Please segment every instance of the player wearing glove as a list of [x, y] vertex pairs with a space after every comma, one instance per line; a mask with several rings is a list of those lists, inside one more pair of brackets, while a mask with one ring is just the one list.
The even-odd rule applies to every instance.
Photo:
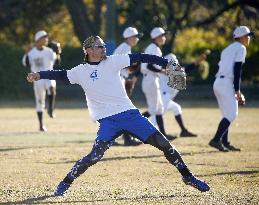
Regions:
[[[186, 88], [186, 75], [185, 71], [187, 72], [193, 69], [193, 66], [188, 66], [188, 69], [184, 69], [180, 66], [176, 57], [174, 54], [170, 53], [164, 57], [170, 62], [171, 68], [167, 67], [167, 72], [168, 76], [164, 74], [160, 74], [160, 89], [163, 105], [165, 109], [164, 113], [163, 114], [168, 111], [172, 111], [177, 122], [181, 130], [180, 135], [180, 137], [197, 137], [197, 135], [191, 132], [185, 127], [182, 116], [182, 110], [180, 105], [174, 101], [174, 99], [180, 90]], [[152, 116], [150, 120], [155, 126], [156, 124], [156, 120], [154, 116]], [[170, 81], [168, 80], [170, 77]]]
[[92, 118], [100, 123], [96, 139], [91, 152], [78, 160], [64, 179], [59, 184], [54, 194], [56, 196], [63, 196], [69, 188], [75, 179], [85, 172], [89, 167], [101, 160], [106, 150], [110, 147], [121, 132], [126, 131], [130, 132], [143, 142], [151, 145], [162, 151], [169, 163], [176, 167], [182, 176], [185, 184], [190, 185], [203, 192], [207, 191], [211, 188], [207, 184], [193, 175], [188, 168], [177, 149], [167, 140], [165, 136], [154, 127], [146, 118], [142, 116], [138, 109], [132, 103], [128, 97], [119, 75], [120, 70], [138, 62], [157, 64], [160, 66], [165, 67], [169, 62], [165, 59], [154, 55], [138, 54], [118, 55], [106, 56], [106, 50], [103, 40], [98, 36], [91, 36], [85, 40], [83, 47], [85, 54], [85, 63], [79, 65], [69, 70], [61, 70], [43, 71], [35, 73], [29, 73], [27, 79], [30, 83], [42, 79], [59, 79], [67, 81], [73, 84], [79, 84], [84, 90], [88, 106], [89, 113]]
[[240, 151], [240, 149], [235, 147], [230, 144], [228, 137], [228, 129], [230, 125], [234, 120], [237, 116], [238, 112], [238, 103], [245, 104], [245, 99], [243, 95], [240, 90], [241, 77], [242, 71], [242, 66], [245, 61], [246, 53], [246, 46], [248, 46], [250, 42], [250, 36], [254, 35], [254, 32], [250, 32], [249, 28], [245, 26], [239, 26], [234, 30], [233, 35], [235, 42], [231, 44], [226, 48], [222, 51], [219, 64], [219, 69], [216, 75], [216, 79], [213, 86], [214, 93], [217, 99], [219, 107], [221, 111], [222, 115], [222, 119], [219, 124], [216, 133], [214, 137], [209, 143], [209, 145], [219, 150], [224, 152], [233, 151]]
[[[24, 66], [29, 66], [32, 72], [37, 72], [45, 70], [50, 70], [52, 69], [56, 59], [56, 54], [53, 50], [48, 47], [47, 48], [48, 42], [48, 36], [47, 32], [42, 30], [43, 31], [38, 31], [35, 35], [35, 46], [25, 53], [23, 57], [22, 62]], [[56, 84], [55, 80], [49, 80], [45, 79], [33, 83], [34, 92], [36, 105], [36, 109], [39, 122], [40, 131], [44, 132], [47, 131], [47, 130], [43, 123], [43, 112], [45, 107], [45, 103], [46, 91], [51, 95], [55, 93], [54, 91], [55, 91]], [[51, 110], [48, 110], [48, 114], [52, 117], [53, 117], [53, 109], [54, 103], [52, 102]]]
[[[164, 127], [164, 123], [162, 114], [164, 113], [164, 109], [162, 101], [161, 93], [159, 87], [159, 78], [160, 74], [166, 72], [165, 68], [153, 64], [141, 63], [141, 71], [143, 75], [142, 86], [142, 90], [145, 96], [148, 108], [149, 109], [142, 114], [148, 118], [151, 116], [155, 116], [158, 127], [161, 133], [165, 135], [169, 140], [174, 140], [177, 136], [167, 134]], [[166, 38], [165, 34], [166, 34], [164, 29], [160, 27], [154, 27], [150, 33], [150, 36], [153, 42], [149, 44], [144, 53], [153, 55], [162, 56], [162, 52], [160, 48], [165, 44]], [[171, 76], [171, 77], [173, 81], [173, 77]]]

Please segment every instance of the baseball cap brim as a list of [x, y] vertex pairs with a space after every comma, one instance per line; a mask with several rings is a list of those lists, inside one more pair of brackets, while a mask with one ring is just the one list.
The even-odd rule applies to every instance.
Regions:
[[139, 33], [136, 35], [138, 38], [142, 38], [143, 37], [143, 33]]
[[246, 35], [250, 36], [254, 36], [256, 34], [254, 33], [256, 32], [252, 31]]

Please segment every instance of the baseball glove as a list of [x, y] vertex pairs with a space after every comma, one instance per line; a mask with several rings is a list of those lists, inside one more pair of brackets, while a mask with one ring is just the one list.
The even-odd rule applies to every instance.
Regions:
[[169, 78], [168, 85], [168, 86], [178, 90], [181, 90], [186, 89], [186, 74], [184, 70], [175, 60], [170, 60], [172, 61], [169, 61], [166, 67], [166, 73]]
[[245, 105], [245, 98], [243, 94], [241, 93], [239, 98], [238, 99], [238, 104], [242, 106]]

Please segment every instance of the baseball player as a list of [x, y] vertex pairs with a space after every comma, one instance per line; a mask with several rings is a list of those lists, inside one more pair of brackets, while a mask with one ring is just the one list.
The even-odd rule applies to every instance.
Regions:
[[[142, 90], [145, 95], [148, 107], [148, 111], [144, 112], [143, 115], [148, 118], [152, 115], [154, 115], [155, 116], [158, 127], [161, 133], [167, 137], [167, 139], [172, 140], [176, 138], [176, 136], [168, 135], [165, 132], [162, 114], [163, 114], [164, 110], [164, 109], [161, 96], [159, 84], [159, 76], [160, 72], [165, 74], [165, 69], [164, 69], [160, 66], [155, 65], [151, 64], [144, 63], [142, 64], [141, 65], [141, 71], [143, 75], [142, 86]], [[152, 43], [146, 48], [144, 52], [145, 54], [149, 54], [156, 55], [161, 57], [162, 56], [162, 52], [160, 48], [160, 47], [164, 45], [166, 40], [165, 33], [164, 29], [160, 27], [156, 27], [151, 31], [150, 35], [152, 40]]]
[[[164, 108], [164, 112], [168, 111], [172, 111], [179, 126], [181, 128], [180, 137], [196, 137], [197, 135], [188, 131], [184, 125], [182, 118], [182, 110], [180, 105], [173, 100], [176, 96], [178, 94], [179, 90], [175, 89], [172, 88], [167, 85], [168, 80], [169, 80], [167, 75], [163, 74], [160, 74], [160, 92], [162, 96], [162, 101]], [[165, 56], [165, 58], [169, 60], [167, 61], [174, 60], [178, 63], [178, 61], [175, 55], [171, 53]], [[154, 125], [158, 124], [156, 122], [155, 116], [153, 116], [151, 117], [151, 121]]]
[[[54, 81], [49, 81], [51, 82], [51, 86], [47, 89], [48, 109], [48, 115], [52, 118], [56, 117], [55, 116], [53, 112], [54, 111], [56, 95], [56, 82]], [[47, 46], [53, 50], [56, 54], [56, 59], [54, 64], [53, 69], [58, 69], [61, 63], [61, 52], [62, 52], [60, 43], [53, 40], [51, 40], [48, 44]]]
[[[45, 70], [52, 70], [56, 59], [56, 54], [51, 48], [47, 47], [48, 43], [48, 35], [46, 31], [40, 30], [42, 31], [38, 31], [35, 35], [35, 46], [28, 52], [23, 56], [22, 62], [24, 66], [30, 66], [31, 71], [33, 72], [37, 72]], [[45, 107], [45, 101], [46, 91], [50, 91], [48, 92], [54, 91], [54, 87], [56, 87], [56, 81], [54, 80], [43, 79], [41, 80], [33, 83], [34, 92], [36, 104], [36, 109], [39, 122], [39, 130], [44, 132], [48, 131], [47, 130], [43, 123], [43, 111]], [[50, 113], [49, 111], [50, 117], [52, 117], [53, 111], [52, 109]]]
[[[124, 30], [123, 34], [123, 38], [126, 40], [118, 46], [115, 50], [113, 54], [115, 55], [124, 54], [131, 54], [131, 48], [137, 45], [138, 42], [140, 37], [142, 37], [142, 34], [138, 32], [137, 28], [132, 27], [128, 27]], [[139, 69], [135, 68], [134, 67], [132, 71], [132, 68], [131, 68], [125, 68], [121, 70], [120, 74], [122, 81], [125, 86], [126, 91], [128, 96], [130, 96], [138, 77], [139, 71]], [[125, 146], [136, 146], [141, 144], [141, 142], [135, 139], [128, 134], [124, 133], [123, 135], [124, 143]]]
[[140, 140], [157, 148], [163, 152], [166, 158], [171, 164], [175, 166], [182, 176], [185, 183], [194, 187], [203, 192], [211, 189], [208, 185], [194, 176], [187, 167], [180, 154], [174, 146], [152, 125], [147, 118], [143, 117], [139, 111], [132, 103], [127, 95], [119, 74], [121, 69], [133, 65], [138, 62], [143, 62], [155, 64], [165, 67], [169, 62], [165, 59], [154, 55], [140, 54], [116, 55], [106, 56], [106, 51], [104, 41], [98, 36], [90, 36], [84, 41], [83, 48], [85, 55], [85, 63], [79, 65], [69, 70], [59, 70], [42, 71], [35, 73], [29, 73], [27, 79], [30, 83], [42, 79], [59, 79], [67, 81], [73, 84], [79, 84], [84, 90], [88, 106], [89, 113], [92, 118], [100, 123], [95, 142], [92, 149], [89, 154], [78, 160], [64, 179], [59, 184], [54, 194], [56, 196], [63, 196], [69, 188], [75, 179], [85, 172], [89, 167], [97, 163], [103, 157], [104, 153], [113, 143], [115, 138], [123, 131], [127, 131], [135, 135]]
[[228, 139], [228, 129], [231, 123], [234, 121], [238, 114], [238, 101], [242, 104], [246, 101], [245, 100], [240, 90], [242, 67], [245, 61], [246, 53], [246, 46], [248, 46], [250, 42], [250, 36], [254, 35], [254, 32], [251, 32], [248, 27], [244, 26], [239, 26], [234, 30], [233, 35], [235, 42], [232, 43], [222, 51], [220, 58], [219, 67], [213, 87], [214, 93], [217, 99], [220, 110], [221, 110], [222, 118], [218, 126], [218, 128], [214, 137], [209, 143], [209, 145], [219, 150], [224, 152], [233, 151], [240, 151], [240, 149], [235, 147], [231, 145]]

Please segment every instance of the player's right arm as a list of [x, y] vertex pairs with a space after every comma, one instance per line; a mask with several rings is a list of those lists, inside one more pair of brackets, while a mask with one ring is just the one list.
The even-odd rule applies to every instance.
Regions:
[[26, 53], [23, 57], [22, 62], [23, 66], [28, 66], [29, 67], [30, 66], [28, 54]]
[[69, 82], [69, 80], [67, 76], [67, 70], [49, 70], [47, 71], [43, 71], [31, 73], [30, 72], [27, 76], [27, 80], [28, 82], [32, 82], [37, 81], [41, 79], [60, 80], [62, 80], [68, 82]]
[[31, 50], [33, 46], [34, 45], [30, 45], [25, 51], [25, 53], [22, 59], [22, 63], [24, 66], [28, 66], [29, 67], [30, 66], [29, 55], [28, 55]]

